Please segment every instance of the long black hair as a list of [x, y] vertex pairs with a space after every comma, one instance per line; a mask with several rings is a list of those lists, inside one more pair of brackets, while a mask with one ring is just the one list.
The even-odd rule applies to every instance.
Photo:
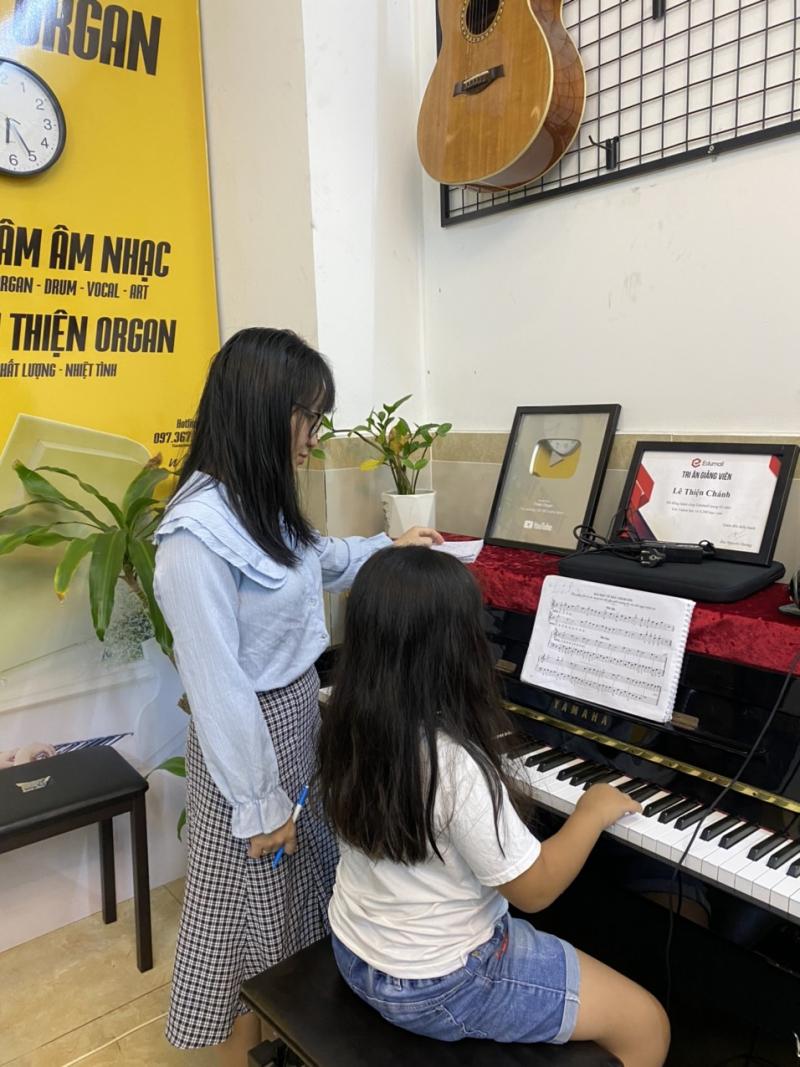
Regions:
[[177, 501], [191, 475], [200, 472], [224, 485], [230, 506], [255, 542], [275, 560], [290, 567], [296, 563], [294, 548], [311, 544], [315, 534], [300, 506], [292, 444], [292, 416], [295, 410], [330, 412], [336, 397], [332, 373], [324, 358], [291, 330], [254, 327], [241, 330], [228, 340], [212, 360], [197, 413], [193, 436], [172, 501]]
[[318, 784], [325, 813], [336, 835], [371, 858], [410, 864], [422, 862], [432, 851], [439, 856], [432, 817], [440, 774], [436, 735], [441, 731], [468, 751], [485, 777], [491, 793], [496, 825], [503, 800], [502, 782], [516, 807], [522, 806], [521, 798], [503, 770], [497, 739], [510, 725], [502, 704], [490, 649], [482, 625], [482, 602], [478, 586], [467, 569], [454, 558], [422, 547], [386, 548], [369, 559], [359, 571], [348, 600], [343, 645], [337, 662], [332, 697], [324, 707], [318, 747]]

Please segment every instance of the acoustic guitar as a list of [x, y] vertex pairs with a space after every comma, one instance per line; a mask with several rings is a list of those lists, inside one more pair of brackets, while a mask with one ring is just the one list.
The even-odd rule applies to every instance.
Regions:
[[443, 43], [421, 105], [417, 135], [420, 159], [426, 171], [440, 183], [506, 189], [531, 182], [552, 168], [567, 151], [579, 128], [585, 104], [585, 78], [580, 56], [562, 22], [562, 0], [437, 0]]

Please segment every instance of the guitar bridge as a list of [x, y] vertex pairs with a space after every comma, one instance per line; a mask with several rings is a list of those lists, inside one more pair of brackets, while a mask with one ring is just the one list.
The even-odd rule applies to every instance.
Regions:
[[485, 70], [456, 83], [453, 92], [453, 96], [465, 94], [475, 94], [481, 92], [497, 79], [504, 76], [504, 66], [501, 64]]

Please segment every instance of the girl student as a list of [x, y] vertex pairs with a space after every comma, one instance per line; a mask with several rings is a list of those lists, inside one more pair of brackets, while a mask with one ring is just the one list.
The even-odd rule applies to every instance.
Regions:
[[337, 967], [354, 992], [389, 1021], [416, 1033], [448, 1041], [471, 1037], [508, 1042], [596, 1041], [629, 1067], [662, 1067], [669, 1044], [669, 1022], [659, 1003], [640, 986], [558, 938], [508, 914], [509, 903], [528, 914], [548, 907], [574, 880], [603, 830], [640, 805], [606, 784], [589, 789], [558, 833], [540, 842], [520, 819], [521, 801], [507, 775], [495, 741], [509, 726], [499, 698], [490, 650], [481, 625], [482, 599], [474, 579], [461, 563], [441, 553], [409, 547], [405, 552], [380, 551], [363, 565], [352, 587], [334, 689], [323, 716], [318, 748], [318, 782], [326, 816], [340, 843], [340, 856], [329, 914]]

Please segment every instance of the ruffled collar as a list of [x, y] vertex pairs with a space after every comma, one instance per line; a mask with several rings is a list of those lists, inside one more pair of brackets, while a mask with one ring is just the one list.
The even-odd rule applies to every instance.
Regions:
[[165, 537], [178, 530], [187, 530], [200, 539], [209, 549], [235, 567], [254, 582], [267, 588], [276, 588], [286, 581], [288, 567], [277, 562], [264, 552], [253, 540], [229, 505], [224, 485], [197, 471], [190, 477], [177, 500], [169, 506], [153, 537], [157, 544]]

